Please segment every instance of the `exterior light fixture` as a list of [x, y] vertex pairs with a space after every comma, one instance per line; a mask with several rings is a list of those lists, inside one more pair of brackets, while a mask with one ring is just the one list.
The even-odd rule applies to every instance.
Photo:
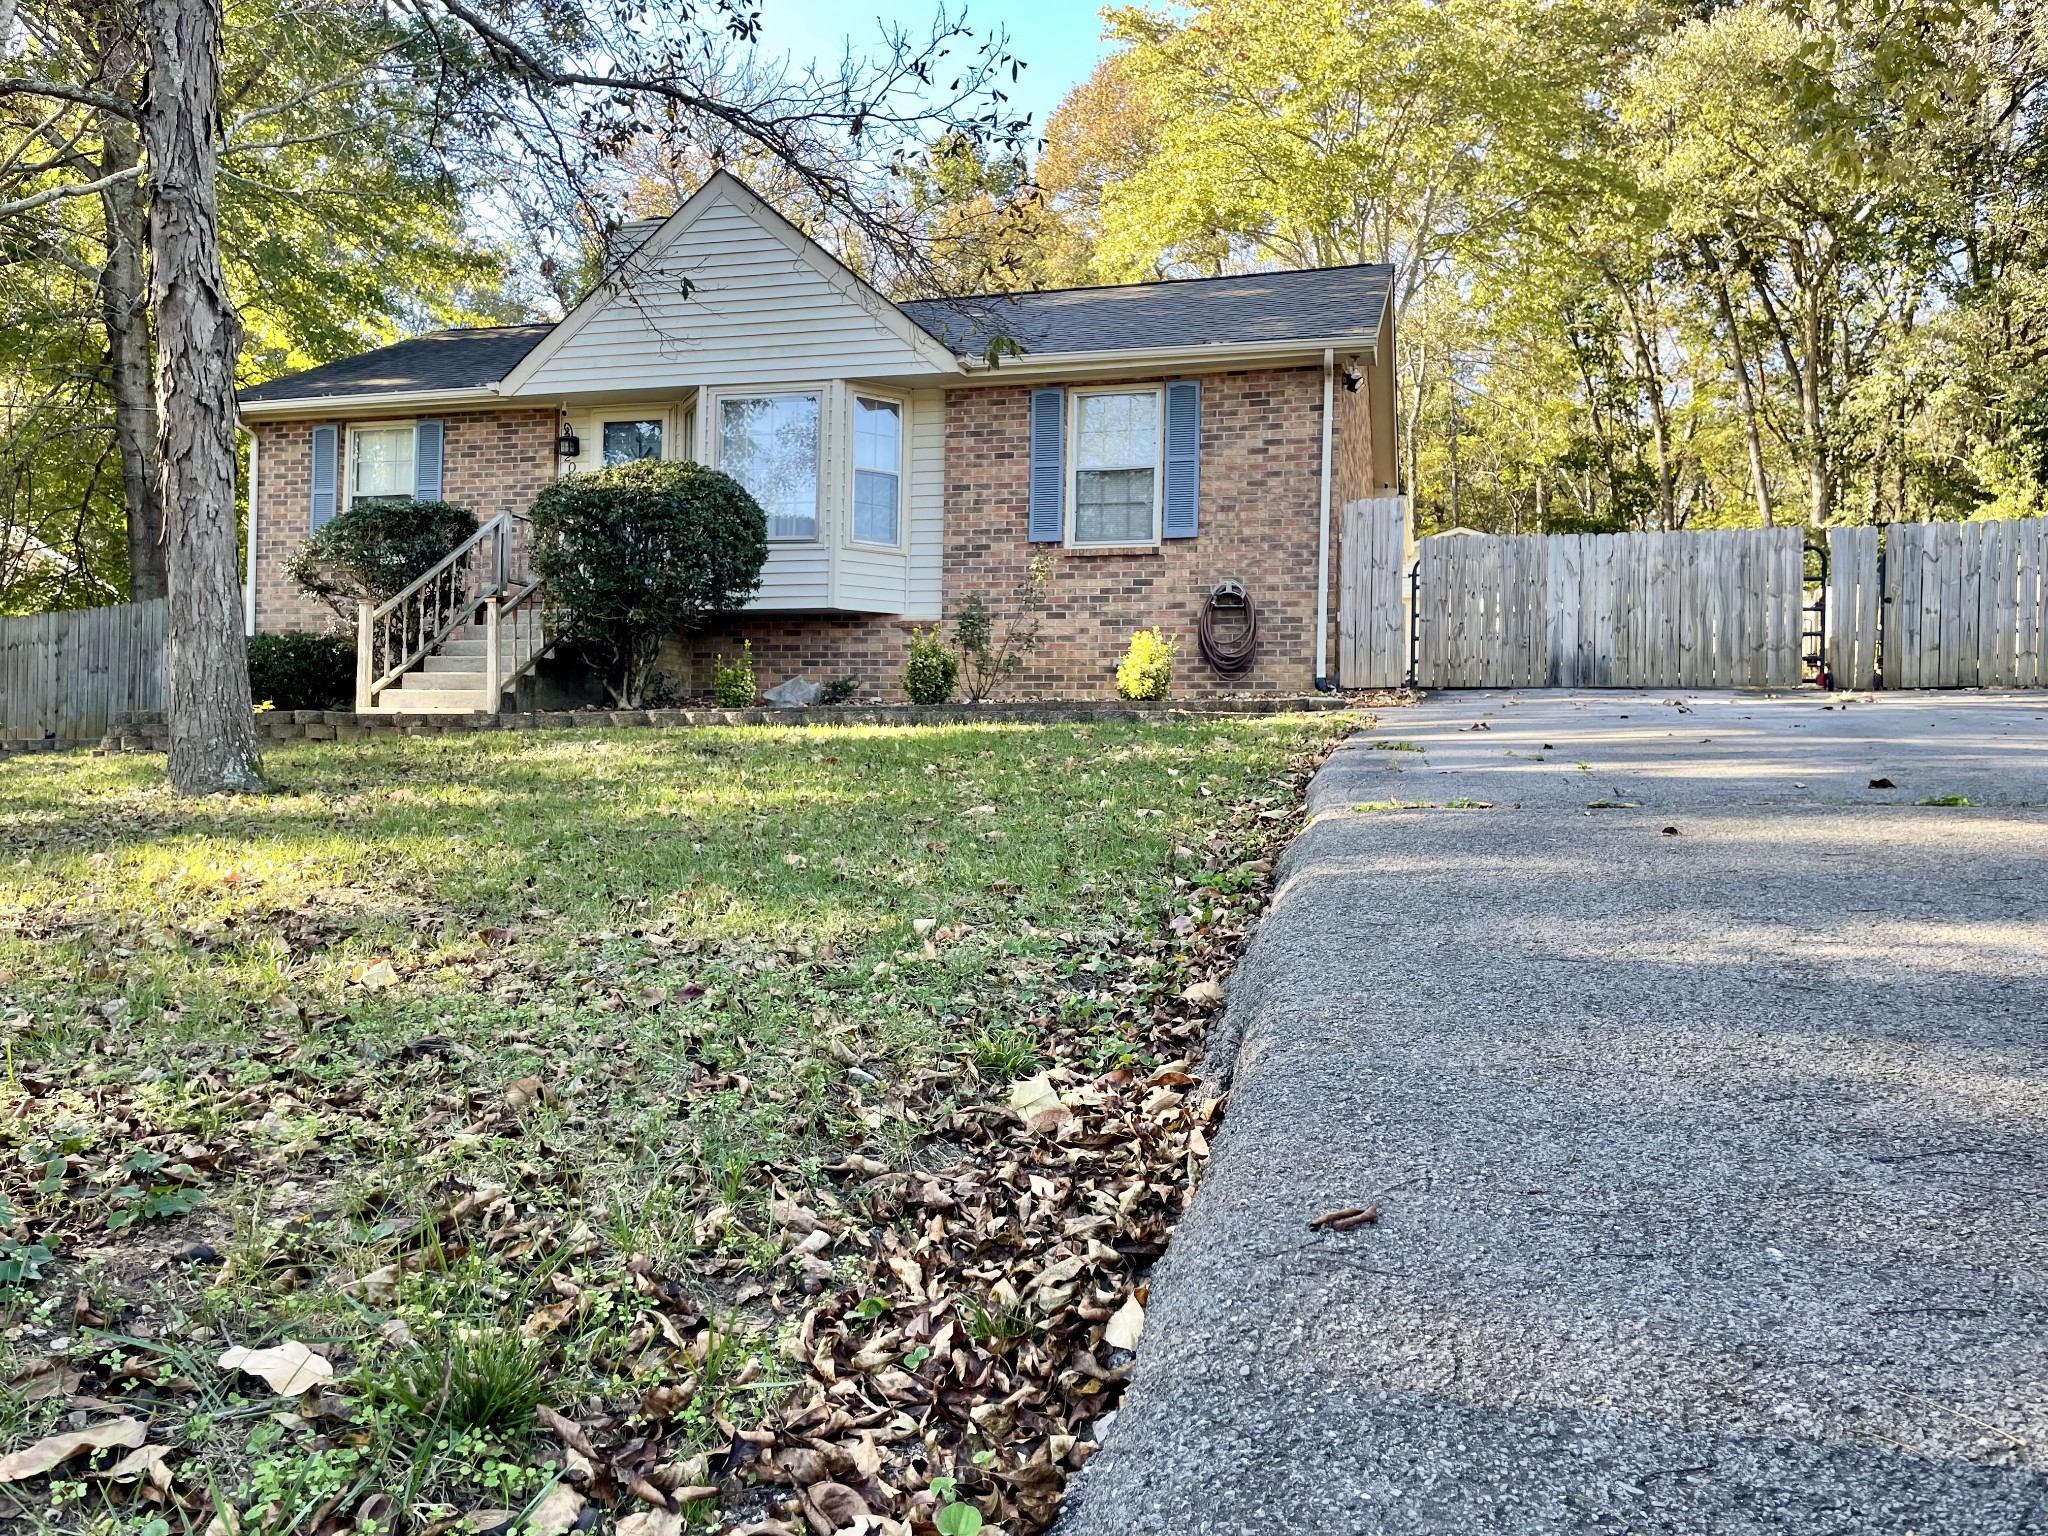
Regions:
[[564, 427], [558, 436], [555, 446], [558, 457], [566, 459], [575, 459], [581, 457], [581, 446], [580, 439], [572, 429]]

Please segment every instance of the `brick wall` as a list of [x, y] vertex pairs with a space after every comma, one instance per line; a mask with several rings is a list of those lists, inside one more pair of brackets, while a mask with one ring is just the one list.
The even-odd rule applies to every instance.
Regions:
[[[1028, 385], [954, 390], [948, 394], [945, 610], [949, 620], [968, 598], [979, 595], [1002, 620], [1014, 610], [1014, 592], [1033, 553], [1046, 553], [1053, 565], [1044, 643], [1010, 691], [1076, 698], [1112, 696], [1115, 664], [1135, 629], [1157, 625], [1181, 645], [1173, 692], [1179, 698], [1221, 693], [1303, 693], [1313, 689], [1322, 398], [1322, 370], [1312, 367], [1238, 372], [1206, 377], [1202, 397], [1199, 534], [1140, 553], [1092, 553], [1027, 543]], [[1260, 637], [1254, 669], [1229, 679], [1211, 670], [1197, 651], [1197, 621], [1213, 586], [1226, 578], [1243, 582], [1257, 607]], [[1338, 564], [1333, 544], [1331, 572], [1333, 593]], [[1334, 668], [1334, 595], [1330, 611]]]
[[[256, 625], [259, 633], [327, 629], [337, 623], [331, 611], [299, 590], [286, 573], [287, 564], [308, 536], [310, 513], [310, 440], [314, 421], [255, 423], [259, 452], [256, 520]], [[558, 417], [552, 408], [445, 413], [443, 498], [488, 518], [505, 511], [522, 511], [557, 472], [553, 448]], [[366, 424], [371, 418], [358, 418], [340, 425]]]
[[903, 702], [902, 677], [907, 662], [911, 624], [895, 617], [863, 615], [807, 616], [744, 616], [728, 619], [699, 634], [665, 648], [660, 665], [686, 695], [709, 694], [717, 658], [734, 659], [744, 642], [751, 643], [757, 685], [764, 690], [799, 674], [821, 684], [848, 674], [859, 679], [858, 700], [879, 698], [890, 704]]

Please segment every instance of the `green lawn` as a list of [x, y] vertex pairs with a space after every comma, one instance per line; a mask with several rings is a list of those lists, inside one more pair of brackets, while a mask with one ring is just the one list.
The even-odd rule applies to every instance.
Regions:
[[[174, 1476], [104, 1480], [86, 1460], [0, 1490], [0, 1513], [44, 1528], [197, 1531], [228, 1507], [241, 1531], [424, 1530], [480, 1509], [519, 1512], [544, 1531], [577, 1502], [695, 1528], [780, 1517], [852, 1489], [905, 1530], [970, 1499], [1007, 1530], [1036, 1528], [1118, 1383], [1102, 1328], [1164, 1236], [1206, 1143], [1178, 1091], [1199, 1012], [1179, 996], [1225, 964], [1291, 820], [1303, 767], [1351, 722], [1300, 717], [1211, 724], [607, 731], [306, 744], [270, 753], [271, 796], [191, 804], [171, 797], [152, 758], [32, 757], [0, 766], [1, 1262], [34, 1272], [0, 1293], [0, 1451], [117, 1411], [144, 1417]], [[222, 1350], [290, 1339], [332, 1364], [331, 1385], [290, 1399], [217, 1362]], [[1006, 1109], [1011, 1084], [1049, 1069], [1071, 1124], [1032, 1131]], [[533, 1402], [584, 1428], [549, 1434]]]

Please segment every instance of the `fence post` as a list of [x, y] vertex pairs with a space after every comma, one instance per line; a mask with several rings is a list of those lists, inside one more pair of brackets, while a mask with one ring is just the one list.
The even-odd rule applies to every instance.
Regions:
[[371, 684], [373, 676], [373, 650], [371, 610], [369, 603], [358, 602], [356, 709], [359, 713], [373, 709], [374, 701], [371, 695]]
[[486, 654], [484, 700], [483, 707], [487, 712], [496, 713], [500, 702], [499, 691], [501, 674], [500, 629], [500, 601], [494, 596], [485, 601], [486, 633]]

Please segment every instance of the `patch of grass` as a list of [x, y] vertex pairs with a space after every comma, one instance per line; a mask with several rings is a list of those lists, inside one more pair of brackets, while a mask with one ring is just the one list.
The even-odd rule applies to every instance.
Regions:
[[1967, 796], [1956, 794], [1931, 796], [1919, 800], [1917, 804], [1922, 806], [1945, 807], [1969, 807], [1971, 803]]
[[[794, 1378], [784, 1321], [761, 1297], [800, 1278], [776, 1210], [795, 1200], [836, 1222], [827, 1165], [849, 1156], [911, 1167], [953, 1108], [982, 1103], [1041, 1067], [1029, 1019], [1083, 1030], [1096, 1070], [1143, 1066], [1119, 1002], [1144, 987], [1182, 988], [1173, 947], [1263, 900], [1247, 854], [1211, 840], [1235, 807], [1248, 825], [1293, 803], [1292, 758], [1333, 741], [1352, 721], [1284, 718], [1197, 724], [585, 731], [293, 744], [266, 756], [273, 794], [184, 803], [164, 787], [160, 759], [35, 756], [0, 767], [0, 1194], [39, 1255], [0, 1296], [0, 1379], [40, 1365], [96, 1315], [125, 1342], [86, 1362], [82, 1391], [135, 1410], [236, 1508], [310, 1517], [329, 1501], [389, 1492], [414, 1527], [480, 1507], [520, 1509], [552, 1476], [531, 1405], [626, 1404], [682, 1463], [773, 1408]], [[227, 1344], [306, 1340], [337, 1365], [319, 1418], [214, 1364]], [[70, 1398], [0, 1405], [7, 1449], [59, 1422]], [[656, 1324], [688, 1309], [653, 1276], [679, 1277], [706, 1320], [675, 1339]], [[1030, 1333], [1030, 1313], [975, 1321], [996, 1344]], [[0, 1515], [45, 1511], [54, 1499], [0, 1489]]]
[[1421, 753], [1427, 751], [1424, 746], [1410, 741], [1400, 740], [1383, 740], [1370, 743], [1370, 750], [1410, 752]]

